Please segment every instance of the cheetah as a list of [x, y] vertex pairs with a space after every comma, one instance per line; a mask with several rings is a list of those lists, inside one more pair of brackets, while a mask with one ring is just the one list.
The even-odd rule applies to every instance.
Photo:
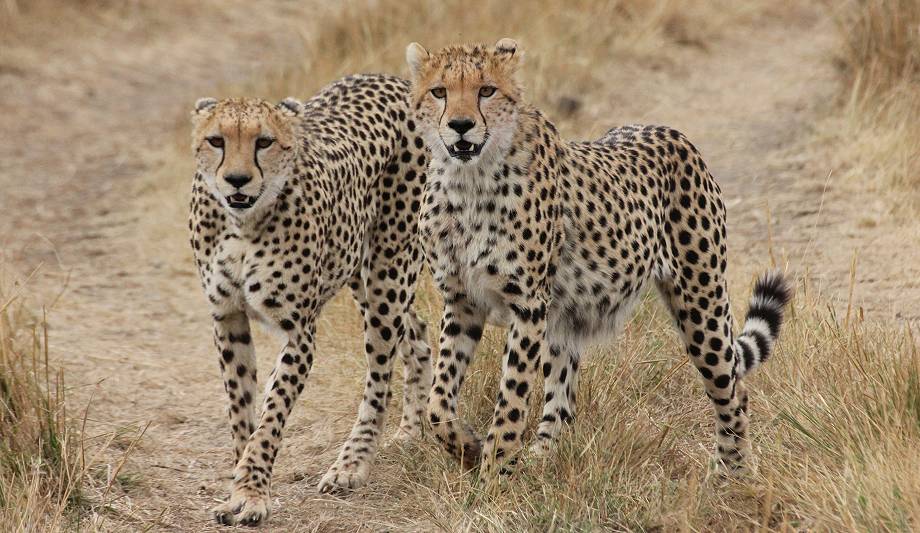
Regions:
[[[436, 439], [467, 468], [479, 466], [486, 480], [510, 468], [520, 457], [529, 401], [537, 374], [542, 371], [545, 392], [543, 412], [529, 451], [536, 457], [553, 449], [564, 424], [574, 419], [579, 360], [585, 345], [615, 335], [646, 287], [657, 286], [715, 409], [715, 458], [721, 472], [741, 471], [749, 454], [747, 396], [742, 379], [768, 359], [775, 345], [792, 288], [780, 272], [769, 272], [757, 280], [741, 334], [735, 336], [727, 287], [725, 209], [719, 188], [695, 147], [679, 132], [668, 127], [632, 126], [613, 129], [595, 142], [563, 141], [552, 122], [522, 98], [522, 88], [516, 78], [522, 56], [515, 41], [503, 38], [495, 45], [451, 46], [431, 54], [415, 42], [406, 49], [413, 85], [410, 104], [431, 154], [420, 226], [426, 256], [445, 303], [439, 338], [440, 346], [427, 410]], [[459, 391], [486, 322], [508, 328], [494, 417], [484, 442], [457, 413]]]
[[[190, 208], [191, 245], [213, 318], [215, 342], [229, 406], [235, 461], [231, 498], [213, 510], [218, 523], [256, 525], [269, 516], [271, 473], [281, 442], [281, 432], [313, 364], [317, 314], [334, 294], [347, 284], [363, 315], [367, 366], [365, 388], [355, 424], [336, 461], [318, 484], [321, 492], [358, 487], [366, 483], [384, 426], [393, 356], [399, 352], [405, 364], [404, 412], [396, 437], [406, 439], [420, 435], [431, 382], [431, 362], [425, 327], [412, 311], [414, 289], [423, 258], [417, 230], [428, 155], [407, 107], [409, 83], [394, 77], [367, 75], [346, 78], [330, 85], [304, 103], [290, 97], [275, 105], [256, 99], [199, 99], [192, 112], [194, 153], [197, 165]], [[250, 325], [252, 318], [263, 323], [286, 340], [265, 386], [261, 414], [255, 418], [256, 363]]]

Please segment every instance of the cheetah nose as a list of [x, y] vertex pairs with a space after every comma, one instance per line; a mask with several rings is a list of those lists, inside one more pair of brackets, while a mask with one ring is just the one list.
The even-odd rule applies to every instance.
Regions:
[[448, 122], [448, 126], [462, 136], [464, 134], [475, 126], [475, 122], [473, 120], [466, 118], [461, 119], [453, 119]]
[[238, 189], [242, 187], [252, 180], [252, 177], [248, 175], [238, 174], [231, 174], [224, 177], [227, 182]]

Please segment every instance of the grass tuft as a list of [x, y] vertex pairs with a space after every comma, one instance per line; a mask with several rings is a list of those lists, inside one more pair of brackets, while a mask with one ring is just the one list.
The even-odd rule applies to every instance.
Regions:
[[[114, 503], [140, 482], [136, 475], [122, 472], [123, 466], [144, 433], [144, 428], [122, 428], [90, 438], [84, 436], [85, 421], [68, 413], [63, 371], [54, 369], [49, 361], [47, 316], [32, 313], [24, 302], [28, 287], [23, 283], [8, 284], [6, 276], [0, 276], [0, 523], [3, 531], [67, 531], [81, 527], [89, 517], [93, 527], [101, 527]], [[115, 462], [106, 464], [107, 457], [113, 454]], [[129, 442], [124, 447], [118, 448], [119, 440]]]
[[82, 470], [79, 459], [78, 435], [72, 428], [65, 408], [65, 389], [61, 372], [52, 370], [48, 361], [48, 330], [44, 316], [36, 318], [26, 310], [19, 296], [12, 294], [5, 285], [0, 290], [0, 522], [9, 530], [60, 530], [67, 524], [69, 511], [82, 500], [81, 485]]

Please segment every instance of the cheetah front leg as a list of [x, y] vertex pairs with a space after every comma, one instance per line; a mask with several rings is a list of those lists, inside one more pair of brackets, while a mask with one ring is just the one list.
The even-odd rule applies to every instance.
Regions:
[[493, 421], [486, 438], [483, 454], [482, 474], [484, 478], [495, 477], [501, 470], [502, 464], [516, 459], [512, 456], [520, 449], [529, 409], [529, 401], [544, 349], [546, 325], [546, 303], [541, 299], [522, 299], [512, 304], [513, 319], [507, 336], [502, 373]]
[[461, 461], [464, 469], [471, 469], [479, 464], [481, 453], [481, 439], [464, 419], [458, 417], [458, 401], [466, 369], [473, 359], [477, 345], [482, 335], [486, 314], [451, 283], [440, 282], [442, 292], [445, 296], [445, 307], [441, 325], [441, 333], [439, 343], [439, 354], [428, 404], [428, 414], [434, 436], [450, 454]]
[[279, 321], [279, 325], [288, 332], [288, 340], [279, 355], [266, 386], [261, 416], [258, 426], [249, 438], [240, 460], [235, 467], [232, 491], [229, 501], [215, 508], [213, 512], [216, 520], [222, 524], [229, 525], [238, 524], [252, 526], [259, 525], [270, 514], [270, 488], [273, 465], [281, 444], [283, 428], [293, 406], [303, 388], [313, 361], [314, 345], [314, 327], [312, 317], [296, 321], [285, 318]]
[[256, 390], [256, 365], [254, 349], [248, 317], [242, 311], [225, 315], [214, 315], [214, 342], [220, 354], [220, 366], [225, 388], [229, 398], [228, 412], [234, 448], [234, 466], [240, 461], [250, 436], [254, 430], [255, 413], [254, 404], [254, 397]]
[[[419, 320], [410, 304], [404, 316], [406, 331], [398, 347], [398, 352], [404, 364], [403, 410], [400, 425], [392, 440], [400, 442], [406, 442], [421, 436], [422, 424], [431, 385], [431, 357], [426, 324]], [[360, 274], [356, 274], [349, 282], [354, 299], [363, 316], [367, 314], [368, 308], [366, 293]]]

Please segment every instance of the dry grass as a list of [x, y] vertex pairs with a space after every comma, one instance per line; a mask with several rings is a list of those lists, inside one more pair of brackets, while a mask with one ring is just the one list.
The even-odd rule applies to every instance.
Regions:
[[[122, 429], [86, 438], [82, 431], [86, 420], [68, 414], [63, 373], [49, 365], [48, 326], [44, 312], [41, 317], [30, 311], [24, 302], [28, 287], [23, 282], [9, 283], [4, 275], [0, 280], [0, 523], [5, 531], [68, 531], [88, 522], [94, 527], [102, 526], [110, 507], [122, 494], [121, 468], [143, 432]], [[105, 464], [102, 457], [105, 452], [123, 441], [127, 443], [113, 463]]]
[[[115, 31], [131, 31], [139, 39], [147, 38], [173, 23], [177, 18], [190, 16], [214, 7], [200, 2], [193, 3], [182, 0], [162, 0], [154, 3], [134, 0], [0, 0], [0, 42], [9, 45], [25, 45], [42, 50], [50, 43], [58, 41], [62, 34], [81, 36], [88, 35], [110, 34]], [[33, 61], [42, 59], [39, 55], [20, 57], [21, 51], [6, 58], [5, 50], [0, 50], [0, 60], [18, 60]]]
[[67, 511], [81, 496], [81, 471], [77, 446], [78, 440], [65, 411], [63, 377], [49, 368], [47, 346], [47, 325], [43, 319], [37, 319], [25, 310], [19, 298], [2, 286], [0, 290], [0, 523], [13, 530], [61, 530], [68, 521]]
[[916, 119], [920, 113], [920, 3], [915, 0], [855, 0], [850, 3], [840, 18], [839, 24], [843, 46], [839, 59], [844, 74], [843, 153], [843, 160], [851, 166], [850, 173], [859, 176], [879, 190], [894, 192], [899, 202], [918, 207], [916, 192], [920, 183], [920, 122]]
[[282, 73], [242, 90], [277, 97], [311, 94], [334, 78], [357, 72], [405, 73], [405, 49], [410, 41], [419, 41], [431, 50], [456, 42], [494, 42], [502, 36], [512, 36], [522, 44], [527, 64], [523, 73], [529, 96], [559, 119], [582, 120], [587, 116], [578, 112], [588, 106], [582, 96], [596, 93], [604, 86], [609, 67], [618, 62], [648, 62], [660, 65], [668, 63], [667, 48], [673, 45], [705, 47], [729, 24], [748, 20], [764, 9], [764, 5], [744, 6], [725, 0], [710, 2], [695, 0], [680, 2], [669, 0], [542, 0], [538, 2], [514, 3], [492, 0], [477, 3], [474, 10], [467, 2], [422, 0], [391, 1], [359, 0], [335, 7], [316, 16], [322, 23], [317, 34], [309, 36], [304, 64], [283, 66]]

